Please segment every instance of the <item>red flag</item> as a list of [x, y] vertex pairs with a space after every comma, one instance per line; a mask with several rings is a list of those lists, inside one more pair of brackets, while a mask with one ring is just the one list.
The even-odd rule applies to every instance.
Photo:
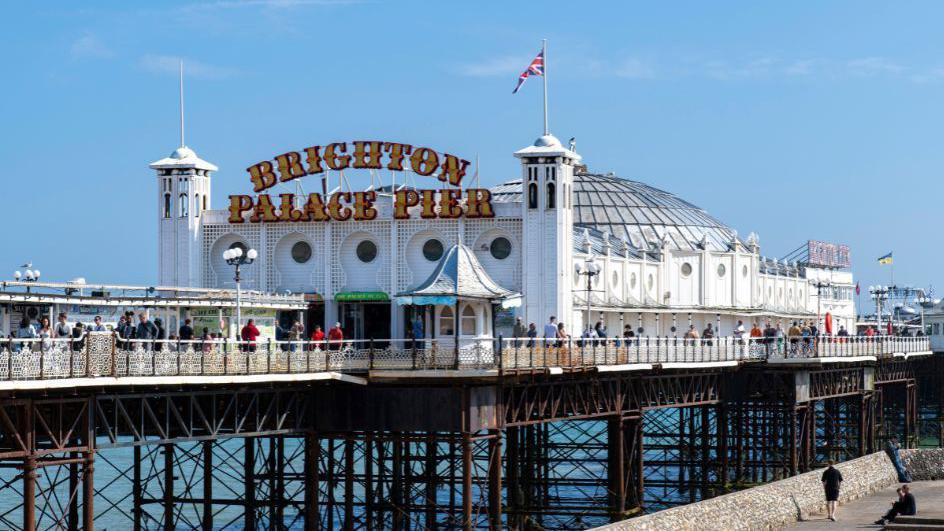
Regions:
[[855, 288], [855, 292], [857, 296], [860, 295], [860, 286], [858, 282], [857, 281]]

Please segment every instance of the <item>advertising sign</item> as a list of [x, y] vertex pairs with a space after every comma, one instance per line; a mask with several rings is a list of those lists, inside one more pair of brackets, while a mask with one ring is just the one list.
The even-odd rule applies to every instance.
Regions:
[[811, 265], [832, 268], [847, 268], [851, 266], [850, 251], [848, 245], [836, 244], [813, 240], [808, 240], [808, 253], [809, 257], [808, 262]]
[[230, 195], [229, 223], [260, 223], [365, 220], [375, 219], [379, 214], [375, 206], [377, 191], [337, 191], [329, 195], [325, 187], [324, 194], [313, 193], [299, 199], [292, 193], [282, 193], [276, 198], [264, 192], [280, 183], [285, 183], [308, 175], [325, 174], [329, 170], [341, 172], [345, 169], [409, 171], [421, 176], [432, 176], [447, 186], [434, 189], [402, 189], [393, 191], [394, 219], [410, 219], [410, 208], [420, 206], [420, 218], [494, 218], [490, 191], [483, 188], [460, 188], [470, 162], [453, 155], [409, 144], [377, 141], [334, 142], [325, 146], [313, 146], [285, 153], [247, 168], [255, 195]]

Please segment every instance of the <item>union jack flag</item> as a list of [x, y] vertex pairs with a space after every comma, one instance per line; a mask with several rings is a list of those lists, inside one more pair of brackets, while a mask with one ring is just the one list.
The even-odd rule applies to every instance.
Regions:
[[531, 75], [544, 76], [544, 54], [543, 49], [532, 61], [527, 68], [519, 77], [518, 82], [513, 92], [513, 94], [517, 93], [520, 88], [528, 77]]

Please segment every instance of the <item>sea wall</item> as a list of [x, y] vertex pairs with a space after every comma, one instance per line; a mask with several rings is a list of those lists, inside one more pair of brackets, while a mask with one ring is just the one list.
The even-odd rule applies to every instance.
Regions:
[[[758, 530], [782, 529], [799, 518], [824, 509], [825, 505], [821, 481], [822, 469], [729, 494], [604, 526], [596, 529], [610, 531], [638, 531], [671, 530], [675, 531]], [[844, 477], [840, 494], [840, 504], [860, 498], [897, 482], [897, 475], [890, 460], [884, 452], [879, 452], [835, 465]], [[944, 479], [944, 449], [902, 450], [902, 459], [915, 480]]]

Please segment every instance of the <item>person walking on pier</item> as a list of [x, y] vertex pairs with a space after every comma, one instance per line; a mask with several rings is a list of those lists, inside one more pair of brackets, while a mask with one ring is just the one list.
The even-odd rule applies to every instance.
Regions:
[[556, 322], [556, 317], [552, 315], [549, 319], [548, 323], [545, 324], [544, 329], [544, 347], [546, 348], [551, 346], [557, 342], [553, 341], [558, 338], [558, 326]]
[[702, 337], [704, 340], [704, 344], [708, 346], [712, 346], [713, 344], [712, 340], [715, 334], [711, 323], [708, 323], [706, 328], [702, 331]]
[[840, 488], [843, 478], [841, 474], [834, 466], [834, 461], [829, 460], [827, 469], [823, 472], [821, 480], [824, 487], [827, 510], [827, 518], [832, 521], [836, 521], [836, 509], [838, 502]]
[[57, 323], [55, 329], [55, 338], [72, 338], [72, 327], [68, 325], [67, 321], [67, 317], [66, 313], [60, 313], [58, 316]]
[[[37, 337], [37, 333], [35, 328], [32, 324], [29, 317], [24, 316], [20, 323], [19, 327], [16, 333], [16, 339], [33, 339]], [[14, 346], [14, 350], [18, 352], [23, 348], [24, 342], [17, 342]], [[29, 345], [28, 348], [32, 349], [33, 345], [29, 343], [25, 343]]]
[[329, 350], [340, 350], [344, 337], [343, 328], [342, 330], [340, 322], [336, 322], [332, 328], [328, 332], [328, 344]]
[[312, 343], [310, 348], [313, 350], [320, 349], [324, 349], [324, 343], [325, 335], [320, 325], [315, 325], [315, 328], [311, 335], [310, 339]]
[[515, 339], [514, 344], [514, 348], [516, 349], [520, 348], [521, 344], [521, 338], [525, 337], [527, 333], [527, 329], [524, 324], [521, 317], [517, 316], [513, 328], [512, 334]]
[[135, 331], [134, 338], [145, 341], [139, 344], [140, 348], [148, 349], [148, 341], [156, 338], [158, 330], [156, 326], [150, 321], [146, 312], [142, 312], [138, 314], [139, 322]]
[[242, 341], [247, 342], [243, 345], [248, 352], [255, 352], [256, 348], [256, 339], [259, 337], [260, 333], [254, 323], [254, 319], [249, 319], [240, 332]]
[[178, 334], [180, 341], [188, 341], [192, 340], [194, 335], [194, 331], [191, 324], [191, 319], [188, 318], [184, 320], [184, 324], [179, 328]]
[[37, 337], [41, 339], [40, 346], [43, 350], [51, 348], [52, 344], [53, 331], [48, 317], [42, 317], [40, 321], [40, 327], [37, 333]]
[[904, 485], [895, 491], [898, 493], [899, 499], [892, 504], [892, 508], [881, 518], [874, 523], [877, 525], [884, 525], [888, 522], [893, 522], [898, 515], [911, 516], [916, 514], [916, 504], [915, 497], [910, 493], [910, 489], [908, 485]]

